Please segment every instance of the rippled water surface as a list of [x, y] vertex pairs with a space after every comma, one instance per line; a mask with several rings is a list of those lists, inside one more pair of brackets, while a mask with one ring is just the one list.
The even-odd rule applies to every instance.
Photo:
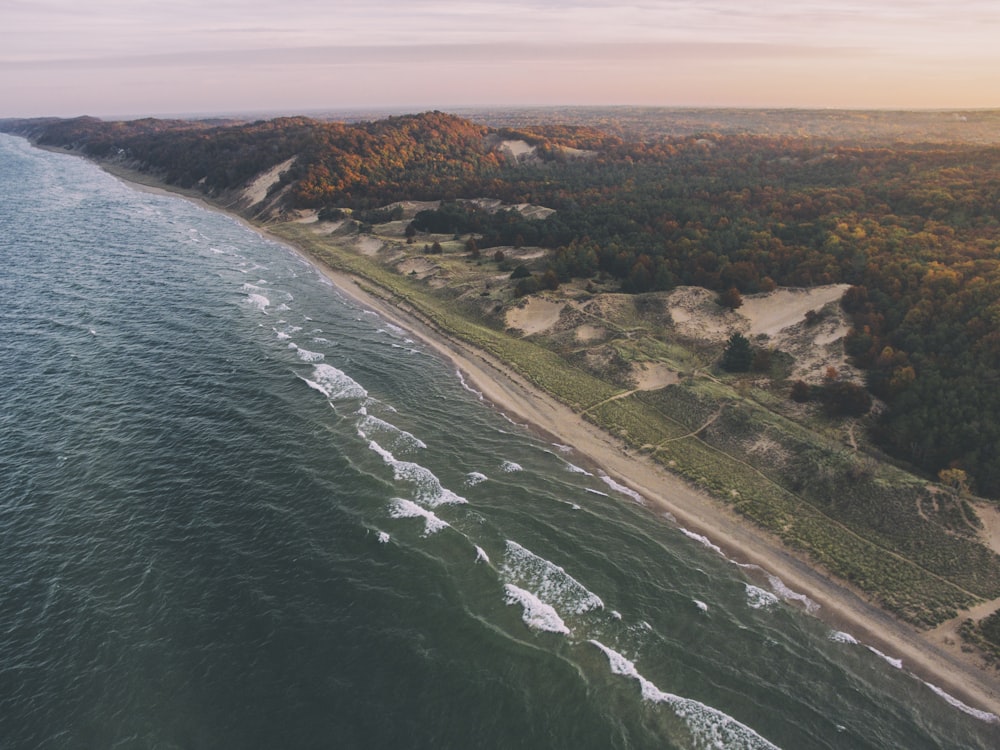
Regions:
[[742, 569], [561, 446], [542, 440], [483, 404], [452, 367], [388, 322], [351, 304], [297, 256], [229, 219], [179, 199], [135, 191], [75, 157], [34, 150], [24, 141], [0, 135], [0, 300], [3, 306], [0, 379], [0, 747], [34, 748], [993, 748], [1000, 740], [994, 718], [955, 704], [890, 660], [808, 614], [810, 603], [761, 571]]

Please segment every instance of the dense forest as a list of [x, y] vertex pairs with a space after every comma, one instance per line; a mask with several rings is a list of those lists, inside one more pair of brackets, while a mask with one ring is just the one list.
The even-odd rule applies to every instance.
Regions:
[[[74, 149], [98, 159], [115, 159], [215, 198], [232, 193], [262, 171], [292, 160], [271, 194], [282, 192], [285, 208], [370, 210], [399, 200], [446, 200], [441, 208], [418, 215], [415, 228], [457, 234], [476, 233], [478, 246], [537, 245], [550, 249], [549, 268], [559, 280], [600, 275], [619, 280], [622, 291], [638, 293], [694, 285], [747, 294], [788, 286], [846, 283], [852, 285], [842, 301], [854, 324], [845, 345], [854, 362], [866, 370], [869, 390], [887, 405], [873, 427], [873, 437], [886, 451], [932, 475], [947, 469], [963, 469], [979, 493], [1000, 497], [1000, 145], [904, 142], [871, 144], [826, 138], [709, 132], [630, 139], [624, 129], [521, 123], [499, 128], [436, 112], [353, 124], [289, 118], [249, 123], [160, 121], [104, 122], [93, 119], [0, 121], [0, 128], [26, 135], [41, 145]], [[557, 210], [544, 220], [529, 220], [516, 211], [491, 212], [459, 199], [476, 197], [543, 205]], [[533, 149], [528, 157], [515, 157], [503, 141], [522, 141]]]

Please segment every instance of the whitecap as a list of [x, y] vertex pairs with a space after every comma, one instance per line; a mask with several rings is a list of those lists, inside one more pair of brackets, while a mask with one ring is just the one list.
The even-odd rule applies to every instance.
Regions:
[[809, 613], [814, 613], [820, 609], [820, 605], [804, 594], [796, 592], [788, 587], [779, 576], [768, 573], [767, 576], [773, 592], [783, 600], [800, 602]]
[[270, 305], [270, 301], [265, 295], [254, 293], [252, 293], [247, 295], [246, 301], [248, 305], [261, 312], [266, 312], [266, 308]]
[[584, 488], [586, 492], [606, 498], [611, 498], [608, 494], [598, 490], [590, 488]]
[[770, 607], [779, 602], [779, 598], [772, 593], [751, 584], [746, 584], [746, 595], [747, 603], [751, 608], [758, 609], [765, 609]]
[[358, 434], [362, 439], [372, 439], [373, 435], [388, 435], [393, 441], [392, 445], [393, 449], [423, 449], [427, 447], [424, 442], [407, 431], [375, 416], [369, 414], [363, 406], [359, 413], [362, 417], [357, 426]]
[[415, 463], [396, 459], [391, 452], [384, 449], [375, 440], [369, 440], [369, 448], [381, 456], [385, 463], [393, 468], [395, 480], [400, 481], [406, 481], [413, 484], [415, 488], [417, 501], [426, 506], [433, 507], [443, 504], [458, 504], [467, 503], [466, 499], [443, 487], [437, 477], [427, 468]]
[[475, 562], [483, 562], [488, 564], [490, 561], [490, 559], [486, 552], [480, 547], [477, 544], [475, 548], [477, 553], [475, 560]]
[[645, 505], [646, 501], [642, 495], [628, 487], [617, 482], [605, 473], [601, 472], [600, 477], [606, 484], [614, 490], [632, 499], [639, 504]]
[[456, 374], [463, 388], [469, 392], [477, 396], [480, 401], [484, 401], [485, 399], [483, 393], [471, 387], [466, 381], [464, 375], [461, 370], [456, 368]]
[[993, 713], [973, 708], [964, 703], [935, 685], [925, 681], [924, 684], [953, 707], [967, 714], [987, 723], [1000, 723], [1000, 717]]
[[311, 387], [323, 393], [332, 400], [357, 399], [367, 398], [368, 393], [363, 387], [339, 369], [328, 364], [323, 363], [315, 365], [313, 373], [313, 379], [301, 378]]
[[838, 643], [842, 643], [852, 645], [859, 645], [859, 641], [853, 636], [848, 633], [841, 631], [832, 631], [829, 636], [830, 640]]
[[693, 601], [697, 608], [703, 613], [707, 613], [709, 608], [706, 602], [700, 600], [694, 599]]
[[520, 604], [523, 608], [522, 619], [528, 627], [537, 630], [569, 635], [571, 632], [554, 608], [531, 593], [512, 584], [506, 584], [504, 588], [508, 605]]
[[468, 486], [474, 486], [486, 481], [488, 478], [485, 474], [478, 472], [471, 472], [466, 474], [465, 483]]
[[552, 443], [553, 446], [557, 448], [560, 452], [567, 453], [572, 452], [573, 448], [568, 445], [557, 443]]
[[409, 500], [396, 498], [393, 501], [390, 511], [390, 515], [394, 518], [423, 518], [425, 523], [423, 536], [427, 536], [448, 527], [450, 525], [436, 516], [433, 512], [426, 509]]
[[876, 648], [865, 645], [869, 650], [888, 663], [896, 669], [902, 669], [903, 663], [901, 659], [890, 657]]
[[776, 746], [754, 730], [721, 711], [695, 700], [675, 695], [661, 690], [637, 671], [634, 663], [616, 651], [595, 640], [588, 641], [603, 652], [607, 658], [612, 673], [636, 680], [640, 684], [642, 698], [649, 702], [666, 704], [686, 723], [693, 735], [698, 747], [713, 748], [725, 748], [729, 750], [779, 750]]
[[515, 542], [508, 540], [501, 572], [507, 578], [530, 588], [542, 601], [557, 607], [562, 611], [582, 614], [590, 610], [603, 608], [604, 604], [600, 597], [589, 590], [565, 571], [562, 567], [533, 553]]
[[500, 467], [500, 470], [505, 473], [512, 473], [522, 471], [523, 467], [519, 464], [515, 462], [504, 460]]
[[377, 537], [378, 542], [382, 544], [387, 544], [390, 540], [390, 536], [387, 532], [379, 531]]
[[721, 556], [727, 559], [722, 549], [709, 540], [706, 536], [693, 532], [683, 527], [679, 527], [679, 531], [687, 537], [699, 543], [715, 552]]
[[304, 362], [313, 363], [322, 361], [325, 357], [323, 353], [311, 351], [302, 348], [293, 343], [289, 343], [288, 348], [296, 351], [299, 358]]

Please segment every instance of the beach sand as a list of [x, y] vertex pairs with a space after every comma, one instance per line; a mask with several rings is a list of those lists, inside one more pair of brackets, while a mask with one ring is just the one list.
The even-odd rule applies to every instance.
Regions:
[[733, 512], [729, 507], [643, 456], [630, 453], [623, 444], [547, 394], [534, 387], [501, 362], [486, 353], [441, 333], [418, 315], [397, 306], [394, 302], [363, 289], [354, 277], [325, 265], [297, 246], [189, 191], [175, 190], [142, 173], [100, 163], [108, 172], [142, 189], [184, 196], [212, 209], [226, 212], [261, 234], [301, 255], [350, 299], [411, 332], [461, 371], [466, 380], [493, 406], [552, 440], [572, 447], [598, 470], [640, 494], [650, 507], [650, 523], [665, 523], [666, 512], [683, 528], [706, 537], [735, 562], [757, 566], [782, 580], [787, 587], [820, 605], [814, 614], [835, 631], [842, 631], [891, 658], [902, 660], [902, 670], [944, 691], [973, 709], [989, 712], [1000, 724], [1000, 671], [984, 667], [977, 656], [962, 652], [959, 643], [945, 644], [931, 632], [924, 633], [867, 602], [858, 592], [811, 565], [806, 558], [789, 550], [778, 539]]

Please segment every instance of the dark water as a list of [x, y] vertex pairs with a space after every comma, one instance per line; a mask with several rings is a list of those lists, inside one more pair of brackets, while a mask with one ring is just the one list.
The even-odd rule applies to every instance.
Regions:
[[224, 217], [175, 198], [136, 192], [79, 159], [32, 149], [23, 141], [0, 135], [0, 665], [0, 748], [34, 748], [989, 748], [998, 746], [998, 724], [953, 704], [901, 668], [806, 613], [801, 599], [757, 571], [742, 569], [603, 479], [595, 467], [576, 468], [573, 453], [534, 436], [484, 405], [451, 367], [387, 322], [350, 304], [298, 257]]

